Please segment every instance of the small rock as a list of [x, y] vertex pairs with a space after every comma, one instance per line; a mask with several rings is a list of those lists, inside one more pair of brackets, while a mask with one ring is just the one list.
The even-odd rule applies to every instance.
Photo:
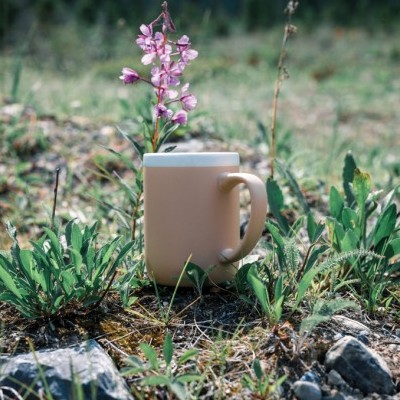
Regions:
[[300, 381], [295, 382], [293, 386], [293, 390], [296, 396], [299, 400], [321, 400], [322, 398], [322, 393], [320, 387], [316, 384], [311, 382], [298, 380]]
[[338, 315], [336, 315], [331, 318], [335, 322], [343, 328], [354, 334], [361, 334], [368, 335], [372, 332], [371, 331], [368, 327], [361, 323], [344, 316]]
[[319, 385], [321, 383], [320, 378], [314, 371], [308, 371], [300, 378], [300, 382], [301, 381], [311, 382]]
[[391, 373], [386, 363], [380, 356], [369, 349], [362, 343], [356, 339], [350, 336], [346, 336], [337, 342], [328, 350], [325, 360], [325, 366], [328, 370], [335, 369], [351, 386], [356, 387], [366, 394], [375, 392], [381, 394], [392, 394], [395, 390]]
[[64, 400], [72, 398], [71, 393], [74, 384], [79, 383], [84, 399], [92, 399], [94, 392], [96, 400], [133, 400], [132, 396], [126, 384], [111, 359], [96, 341], [90, 340], [76, 346], [62, 349], [37, 351], [34, 355], [30, 353], [17, 355], [12, 357], [0, 357], [1, 372], [0, 379], [0, 387], [10, 387], [25, 395], [24, 399], [31, 400], [39, 398], [23, 388], [30, 388], [36, 393], [45, 392], [45, 384], [49, 387], [53, 400]]
[[334, 389], [335, 390], [332, 390], [330, 394], [322, 397], [322, 400], [348, 400], [350, 399], [346, 397], [341, 393]]
[[395, 335], [400, 338], [400, 329], [396, 329], [395, 331]]
[[344, 337], [345, 336], [341, 333], [336, 333], [333, 338], [334, 341], [337, 341]]
[[396, 353], [400, 351], [400, 345], [396, 344], [392, 344], [394, 343], [388, 345], [388, 350], [392, 353]]
[[333, 369], [329, 372], [328, 377], [328, 384], [340, 387], [347, 385], [347, 384], [342, 377], [336, 370]]

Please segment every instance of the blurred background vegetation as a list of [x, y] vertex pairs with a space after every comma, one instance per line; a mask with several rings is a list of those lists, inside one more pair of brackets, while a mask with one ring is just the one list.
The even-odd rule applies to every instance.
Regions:
[[[0, 39], [0, 45], [4, 48], [25, 39], [32, 29], [36, 30], [38, 38], [45, 38], [53, 28], [70, 24], [96, 28], [102, 42], [110, 43], [114, 32], [125, 25], [136, 27], [145, 21], [151, 21], [160, 5], [161, 0], [38, 0], [1, 0]], [[268, 28], [281, 23], [284, 18], [283, 12], [288, 0], [170, 0], [169, 7], [177, 25], [182, 29], [186, 29], [189, 25], [192, 32], [199, 31], [213, 35], [227, 35], [236, 30], [251, 31]], [[319, 0], [302, 0], [295, 19], [313, 25], [329, 22], [340, 26], [361, 25], [369, 29], [392, 29], [398, 22], [400, 15], [400, 0], [337, 0], [333, 1]], [[101, 56], [106, 54], [104, 49]]]

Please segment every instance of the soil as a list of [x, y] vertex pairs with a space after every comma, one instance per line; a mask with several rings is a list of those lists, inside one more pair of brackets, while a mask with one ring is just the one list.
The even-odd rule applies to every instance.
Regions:
[[[211, 398], [217, 391], [231, 398], [246, 398], [246, 391], [242, 385], [243, 374], [250, 374], [250, 367], [255, 357], [259, 359], [265, 372], [277, 376], [288, 376], [282, 387], [281, 398], [292, 398], [291, 385], [310, 370], [319, 377], [324, 394], [334, 393], [335, 388], [329, 385], [326, 371], [323, 365], [326, 352], [340, 336], [349, 334], [360, 338], [360, 333], [337, 324], [334, 320], [320, 325], [305, 339], [299, 336], [298, 329], [301, 320], [299, 315], [292, 316], [289, 321], [277, 326], [271, 326], [259, 314], [255, 307], [244, 302], [235, 291], [228, 288], [206, 288], [200, 297], [194, 289], [180, 289], [177, 293], [169, 320], [165, 321], [163, 317], [171, 301], [173, 288], [160, 288], [161, 307], [152, 287], [146, 287], [134, 293], [138, 299], [130, 309], [123, 309], [117, 296], [109, 294], [99, 308], [87, 314], [72, 310], [64, 316], [47, 321], [30, 321], [20, 317], [9, 305], [0, 304], [3, 325], [0, 343], [4, 354], [12, 354], [29, 351], [29, 349], [56, 348], [79, 343], [88, 338], [95, 338], [111, 356], [119, 368], [126, 366], [125, 359], [131, 355], [141, 355], [139, 343], [150, 343], [161, 354], [166, 331], [172, 332], [176, 356], [193, 347], [199, 350], [198, 366], [207, 376], [202, 398]], [[393, 375], [393, 379], [400, 392], [400, 339], [398, 329], [398, 320], [391, 314], [369, 317], [361, 312], [344, 313], [349, 319], [363, 323], [370, 331], [364, 338], [369, 348], [375, 350], [387, 363]], [[367, 397], [357, 390], [343, 387], [340, 392], [358, 399], [396, 399], [400, 397], [371, 395]]]

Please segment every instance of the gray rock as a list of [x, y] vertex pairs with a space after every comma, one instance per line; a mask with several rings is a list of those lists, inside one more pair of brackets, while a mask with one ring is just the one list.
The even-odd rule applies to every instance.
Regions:
[[305, 381], [314, 383], [318, 385], [321, 383], [320, 378], [314, 371], [307, 371], [300, 379], [301, 381]]
[[299, 400], [321, 400], [322, 398], [322, 393], [320, 387], [315, 383], [302, 380], [301, 380], [294, 382], [293, 389], [294, 393]]
[[79, 345], [63, 349], [38, 351], [34, 353], [22, 354], [11, 357], [0, 357], [0, 385], [14, 388], [24, 395], [26, 400], [37, 400], [37, 395], [26, 390], [26, 387], [31, 387], [35, 393], [46, 393], [46, 385], [55, 400], [68, 400], [73, 398], [72, 393], [75, 384], [82, 389], [84, 399], [109, 400], [129, 400], [133, 399], [127, 386], [111, 359], [96, 341], [90, 340]]
[[332, 320], [337, 323], [340, 327], [354, 334], [359, 334], [368, 335], [372, 332], [371, 331], [368, 327], [361, 323], [344, 316], [340, 315], [336, 315], [332, 317]]
[[322, 400], [349, 400], [351, 399], [344, 397], [346, 396], [336, 390], [332, 390], [330, 394], [325, 396], [323, 396]]
[[334, 369], [332, 369], [328, 374], [328, 384], [340, 387], [345, 386], [347, 386], [347, 384], [339, 373]]
[[350, 336], [345, 336], [333, 345], [331, 349], [326, 353], [325, 364], [327, 370], [335, 369], [351, 386], [356, 387], [366, 394], [375, 392], [381, 394], [392, 394], [395, 390], [391, 373], [386, 363], [380, 356], [369, 349], [362, 343], [356, 339]]

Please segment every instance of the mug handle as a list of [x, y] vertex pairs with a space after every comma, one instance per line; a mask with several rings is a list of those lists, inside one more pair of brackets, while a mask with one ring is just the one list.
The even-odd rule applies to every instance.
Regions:
[[262, 234], [264, 228], [267, 209], [267, 197], [265, 184], [261, 179], [254, 175], [246, 173], [223, 173], [219, 175], [218, 186], [224, 192], [228, 192], [238, 185], [242, 183], [246, 185], [250, 193], [251, 209], [250, 216], [245, 234], [238, 247], [233, 249], [229, 248], [222, 250], [219, 257], [221, 263], [231, 263], [239, 260], [248, 254], [254, 248]]

